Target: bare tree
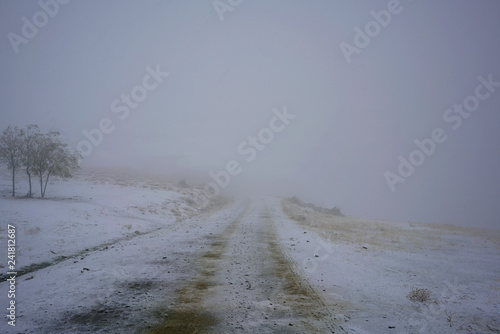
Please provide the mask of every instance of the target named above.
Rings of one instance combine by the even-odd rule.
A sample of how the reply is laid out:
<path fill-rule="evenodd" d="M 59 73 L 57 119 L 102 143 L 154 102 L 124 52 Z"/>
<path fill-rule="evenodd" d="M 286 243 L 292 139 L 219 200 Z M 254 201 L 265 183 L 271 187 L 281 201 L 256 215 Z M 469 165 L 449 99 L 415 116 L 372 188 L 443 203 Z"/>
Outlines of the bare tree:
<path fill-rule="evenodd" d="M 15 180 L 16 172 L 19 168 L 23 167 L 28 175 L 29 187 L 28 197 L 32 197 L 32 175 L 38 176 L 40 184 L 40 193 L 42 198 L 44 198 L 47 186 L 50 176 L 56 176 L 64 178 L 72 177 L 72 173 L 79 168 L 78 163 L 82 157 L 79 152 L 72 151 L 62 140 L 58 132 L 41 133 L 37 125 L 28 125 L 25 130 L 10 126 L 5 129 L 0 137 L 0 162 L 6 163 L 8 168 L 12 171 L 12 196 L 15 196 Z"/>
<path fill-rule="evenodd" d="M 0 138 L 0 161 L 1 161 L 7 164 L 8 169 L 12 170 L 12 196 L 15 197 L 15 180 L 16 170 L 22 166 L 22 154 L 21 154 L 24 132 L 17 127 L 8 126 L 3 132 Z"/>
<path fill-rule="evenodd" d="M 42 136 L 38 126 L 33 124 L 29 124 L 24 132 L 22 150 L 22 163 L 28 177 L 29 189 L 27 197 L 32 197 L 32 180 L 31 182 L 32 171 L 34 164 L 34 160 L 37 153 L 38 146 L 38 142 Z"/>
<path fill-rule="evenodd" d="M 44 198 L 47 186 L 50 176 L 58 176 L 64 178 L 72 177 L 72 172 L 79 168 L 78 161 L 82 158 L 80 154 L 69 149 L 68 145 L 62 142 L 59 133 L 55 132 L 49 132 L 48 134 L 44 134 L 37 136 L 36 145 L 36 149 L 31 170 L 39 177 L 41 197 Z"/>

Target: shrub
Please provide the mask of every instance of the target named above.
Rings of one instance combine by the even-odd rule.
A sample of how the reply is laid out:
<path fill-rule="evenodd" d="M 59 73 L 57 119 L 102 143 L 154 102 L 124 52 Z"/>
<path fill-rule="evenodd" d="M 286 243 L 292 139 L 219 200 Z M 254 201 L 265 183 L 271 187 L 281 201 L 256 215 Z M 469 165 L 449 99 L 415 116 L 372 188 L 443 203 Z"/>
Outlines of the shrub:
<path fill-rule="evenodd" d="M 429 300 L 431 294 L 430 290 L 423 288 L 412 288 L 411 292 L 407 295 L 407 298 L 414 302 L 425 302 Z"/>
<path fill-rule="evenodd" d="M 316 211 L 331 215 L 344 217 L 345 215 L 341 213 L 340 209 L 336 207 L 334 207 L 330 209 L 319 207 L 311 203 L 305 203 L 300 200 L 295 196 L 286 199 L 293 204 L 300 206 L 304 208 L 308 208 Z"/>

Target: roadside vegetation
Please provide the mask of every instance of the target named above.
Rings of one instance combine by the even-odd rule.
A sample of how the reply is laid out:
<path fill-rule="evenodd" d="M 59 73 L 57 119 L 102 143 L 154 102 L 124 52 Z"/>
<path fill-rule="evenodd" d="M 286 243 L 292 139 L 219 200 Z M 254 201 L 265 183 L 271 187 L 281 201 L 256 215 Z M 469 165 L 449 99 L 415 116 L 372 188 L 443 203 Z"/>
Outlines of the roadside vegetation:
<path fill-rule="evenodd" d="M 418 247 L 433 247 L 438 246 L 441 242 L 440 233 L 430 233 L 426 231 L 414 229 L 408 229 L 397 223 L 381 222 L 350 217 L 343 215 L 339 209 L 335 207 L 331 209 L 321 208 L 311 204 L 304 203 L 295 197 L 283 199 L 281 203 L 283 212 L 298 223 L 303 227 L 313 230 L 326 239 L 337 242 L 343 242 L 349 244 L 356 244 L 364 247 L 364 248 L 373 246 L 392 249 L 406 249 L 408 244 L 411 244 Z"/>

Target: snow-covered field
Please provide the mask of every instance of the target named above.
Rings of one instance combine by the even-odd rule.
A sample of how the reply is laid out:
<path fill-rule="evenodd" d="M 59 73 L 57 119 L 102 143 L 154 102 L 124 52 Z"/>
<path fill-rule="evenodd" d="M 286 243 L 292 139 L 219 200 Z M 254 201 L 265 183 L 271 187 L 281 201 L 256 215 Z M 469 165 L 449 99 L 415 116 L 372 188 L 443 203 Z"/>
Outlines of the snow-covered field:
<path fill-rule="evenodd" d="M 275 198 L 207 202 L 200 187 L 188 186 L 149 175 L 139 175 L 130 171 L 94 169 L 83 171 L 72 180 L 54 180 L 48 187 L 46 199 L 9 198 L 10 178 L 6 171 L 0 172 L 0 241 L 5 246 L 0 264 L 0 273 L 7 277 L 7 224 L 16 226 L 16 269 L 21 273 L 16 277 L 15 298 L 8 298 L 10 286 L 8 281 L 0 282 L 0 307 L 6 316 L 10 300 L 15 300 L 15 327 L 9 325 L 7 316 L 0 324 L 0 333 L 377 333 L 500 333 L 500 232 L 426 224 L 371 221 L 329 215 Z M 407 297 L 413 289 L 424 289 L 430 294 L 425 302 L 412 301 Z M 25 179 L 19 177 L 18 194 L 27 192 Z"/>
<path fill-rule="evenodd" d="M 7 236 L 5 232 L 6 223 L 14 224 L 17 230 L 18 248 L 18 268 L 74 255 L 84 250 L 105 245 L 121 239 L 148 232 L 173 224 L 197 213 L 202 209 L 208 209 L 207 197 L 202 196 L 204 192 L 199 188 L 183 187 L 175 183 L 148 175 L 144 175 L 125 169 L 105 169 L 89 169 L 79 173 L 74 179 L 54 180 L 48 184 L 46 199 L 40 199 L 38 179 L 33 179 L 33 188 L 34 198 L 12 198 L 10 177 L 7 172 L 2 170 L 0 180 L 1 198 L 0 215 L 4 224 L 0 227 L 0 240 L 5 241 Z M 16 186 L 17 196 L 23 196 L 28 190 L 26 178 L 20 171 Z"/>
<path fill-rule="evenodd" d="M 278 215 L 282 215 L 278 229 L 284 243 L 292 257 L 312 283 L 319 290 L 328 305 L 338 305 L 336 311 L 343 314 L 345 321 L 343 328 L 352 333 L 500 333 L 500 230 L 487 230 L 428 224 L 371 221 L 346 217 L 331 216 L 292 204 L 288 201 L 282 201 L 282 207 L 289 216 L 284 216 L 277 203 L 273 206 Z M 426 302 L 414 302 L 407 297 L 413 289 L 426 289 L 431 294 Z M 291 215 L 295 222 L 288 220 Z"/>

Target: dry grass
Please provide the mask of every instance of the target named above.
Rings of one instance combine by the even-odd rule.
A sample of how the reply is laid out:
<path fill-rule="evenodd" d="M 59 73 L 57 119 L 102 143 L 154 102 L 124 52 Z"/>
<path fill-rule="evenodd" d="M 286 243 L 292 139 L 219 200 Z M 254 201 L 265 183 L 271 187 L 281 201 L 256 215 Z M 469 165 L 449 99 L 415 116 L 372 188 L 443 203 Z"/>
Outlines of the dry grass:
<path fill-rule="evenodd" d="M 299 200 L 297 197 L 293 196 L 293 197 L 286 199 L 286 200 L 292 204 L 294 204 L 303 208 L 306 208 L 311 209 L 318 212 L 325 213 L 330 215 L 339 216 L 345 216 L 341 212 L 339 208 L 335 207 L 328 209 L 320 207 L 317 206 L 311 203 L 305 203 Z"/>
<path fill-rule="evenodd" d="M 297 203 L 292 199 L 284 199 L 281 203 L 283 211 L 287 215 L 301 226 L 312 230 L 330 240 L 337 242 L 344 242 L 349 244 L 370 245 L 387 249 L 407 251 L 414 251 L 415 249 L 442 250 L 446 248 L 451 249 L 463 246 L 463 242 L 468 242 L 467 239 L 474 238 L 489 242 L 500 248 L 500 230 L 482 229 L 439 224 L 419 223 L 408 222 L 404 223 L 375 221 L 334 215 L 324 210 L 320 210 Z"/>
<path fill-rule="evenodd" d="M 440 237 L 444 233 L 438 233 L 413 229 L 403 224 L 384 222 L 380 222 L 349 217 L 334 215 L 301 206 L 293 203 L 288 200 L 282 200 L 281 204 L 284 213 L 294 220 L 301 226 L 312 230 L 326 238 L 336 242 L 344 242 L 349 244 L 370 245 L 390 249 L 406 250 L 409 245 L 419 247 L 432 248 L 441 245 L 442 241 Z"/>
<path fill-rule="evenodd" d="M 195 207 L 197 203 L 196 203 L 195 199 L 194 201 L 191 197 L 183 197 L 182 200 L 188 205 L 192 207 Z"/>
<path fill-rule="evenodd" d="M 408 298 L 413 302 L 425 302 L 429 300 L 431 295 L 431 291 L 427 289 L 423 288 L 412 288 L 411 292 L 407 295 L 407 299 Z"/>

